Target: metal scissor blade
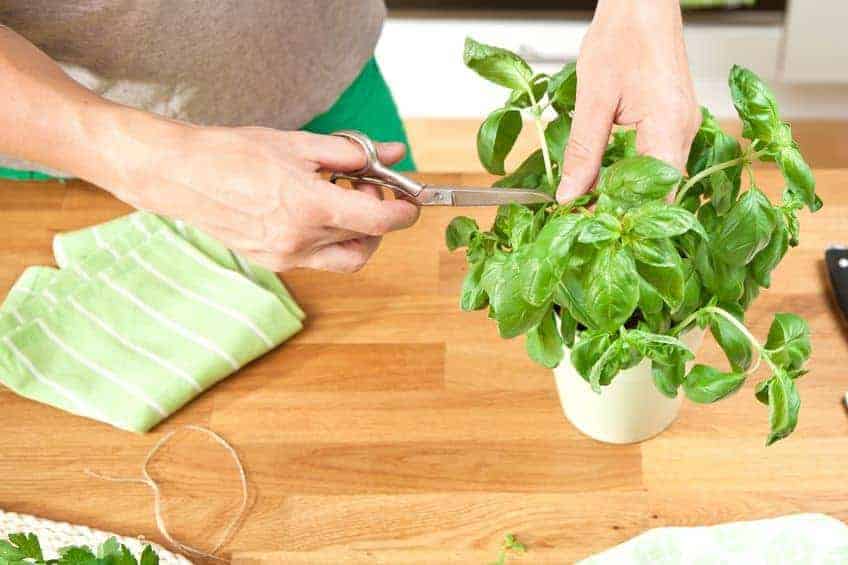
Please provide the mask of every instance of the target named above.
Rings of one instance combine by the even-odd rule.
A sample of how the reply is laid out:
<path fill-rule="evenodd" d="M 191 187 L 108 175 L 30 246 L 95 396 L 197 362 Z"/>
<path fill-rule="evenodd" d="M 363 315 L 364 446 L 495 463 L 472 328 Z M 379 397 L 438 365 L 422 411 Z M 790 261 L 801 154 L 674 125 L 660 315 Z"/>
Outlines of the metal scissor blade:
<path fill-rule="evenodd" d="M 511 203 L 528 204 L 550 203 L 556 200 L 542 191 L 527 189 L 437 186 L 426 185 L 418 198 L 421 205 L 474 206 L 483 206 L 507 204 Z"/>

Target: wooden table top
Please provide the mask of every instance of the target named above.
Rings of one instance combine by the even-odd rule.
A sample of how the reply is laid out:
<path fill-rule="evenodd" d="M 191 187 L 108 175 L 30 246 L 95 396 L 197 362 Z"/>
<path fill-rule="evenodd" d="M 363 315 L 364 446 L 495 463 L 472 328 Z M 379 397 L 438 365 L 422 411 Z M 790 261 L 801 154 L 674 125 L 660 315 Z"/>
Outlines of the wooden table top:
<path fill-rule="evenodd" d="M 815 349 L 806 375 L 799 383 L 802 405 L 798 429 L 790 438 L 766 449 L 767 410 L 753 399 L 753 378 L 738 395 L 709 407 L 685 403 L 679 420 L 661 436 L 638 445 L 608 446 L 583 437 L 563 418 L 551 373 L 527 359 L 522 338 L 504 342 L 484 313 L 461 313 L 457 294 L 465 268 L 462 253 L 450 254 L 443 245 L 443 229 L 455 213 L 471 214 L 487 226 L 495 210 L 426 209 L 415 228 L 388 236 L 372 263 L 355 276 L 299 271 L 283 277 L 308 315 L 307 327 L 290 342 L 217 385 L 148 435 L 133 435 L 0 391 L 0 508 L 162 541 L 153 520 L 151 494 L 144 485 L 102 482 L 84 475 L 85 468 L 116 476 L 137 476 L 144 456 L 162 434 L 191 422 L 211 427 L 230 441 L 243 458 L 251 486 L 250 511 L 222 554 L 240 562 L 335 563 L 484 563 L 494 559 L 503 534 L 513 532 L 534 552 L 523 562 L 562 563 L 588 556 L 656 526 L 704 525 L 802 512 L 825 512 L 848 522 L 846 478 L 848 416 L 839 401 L 848 388 L 848 335 L 832 307 L 822 261 L 826 245 L 848 238 L 848 170 L 820 170 L 816 175 L 825 206 L 819 214 L 803 216 L 801 246 L 791 251 L 747 317 L 754 333 L 764 339 L 773 311 L 791 310 L 809 319 Z M 0 182 L 0 291 L 5 292 L 27 265 L 52 264 L 51 239 L 55 233 L 104 221 L 129 210 L 109 195 L 82 183 L 20 183 Z M 150 470 L 163 487 L 166 519 L 174 535 L 190 544 L 208 547 L 239 505 L 236 469 L 224 453 L 201 435 L 180 435 L 156 457 Z M 427 181 L 482 183 L 489 179 L 472 175 L 428 175 Z M 777 173 L 762 173 L 760 182 L 775 196 L 781 183 Z M 717 347 L 708 339 L 699 358 L 720 363 Z"/>

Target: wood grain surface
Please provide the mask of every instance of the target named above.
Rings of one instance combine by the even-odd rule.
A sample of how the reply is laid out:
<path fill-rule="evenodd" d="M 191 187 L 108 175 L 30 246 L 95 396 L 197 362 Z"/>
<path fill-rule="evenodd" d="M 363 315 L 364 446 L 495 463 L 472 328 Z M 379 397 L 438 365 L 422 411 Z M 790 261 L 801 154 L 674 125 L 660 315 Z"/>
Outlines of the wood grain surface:
<path fill-rule="evenodd" d="M 222 555 L 241 563 L 485 563 L 494 559 L 504 533 L 516 533 L 532 552 L 516 563 L 567 563 L 602 550 L 655 526 L 701 525 L 803 512 L 824 512 L 848 521 L 848 416 L 839 401 L 848 388 L 848 336 L 832 306 L 822 265 L 826 244 L 848 239 L 848 170 L 818 170 L 816 178 L 826 206 L 817 215 L 802 217 L 802 240 L 774 274 L 773 289 L 763 293 L 747 316 L 754 333 L 764 338 L 773 312 L 788 309 L 808 318 L 815 346 L 808 375 L 799 382 L 802 404 L 799 428 L 790 438 L 766 449 L 767 412 L 753 397 L 753 381 L 734 397 L 708 407 L 685 403 L 679 420 L 661 436 L 638 445 L 608 446 L 583 437 L 563 418 L 551 373 L 527 359 L 522 338 L 504 342 L 484 313 L 461 313 L 457 294 L 465 268 L 463 255 L 445 251 L 442 232 L 454 213 L 470 214 L 488 226 L 494 209 L 425 209 L 415 228 L 387 236 L 378 254 L 364 270 L 352 276 L 300 271 L 283 277 L 308 315 L 307 327 L 296 338 L 227 379 L 147 435 L 131 435 L 0 391 L 0 508 L 164 541 L 155 528 L 151 494 L 144 485 L 108 483 L 85 476 L 85 468 L 116 476 L 138 476 L 142 459 L 161 435 L 189 422 L 209 426 L 231 441 L 243 458 L 251 486 L 250 511 Z M 50 243 L 54 233 L 88 226 L 125 213 L 129 209 L 104 192 L 83 183 L 4 183 L 0 183 L 0 291 L 5 292 L 27 265 L 52 264 Z M 224 452 L 203 436 L 184 431 L 153 461 L 152 472 L 163 488 L 166 520 L 177 537 L 200 547 L 209 547 L 240 503 L 236 470 Z M 481 175 L 425 175 L 428 182 L 488 183 Z M 771 171 L 760 176 L 771 195 L 779 193 L 780 176 Z M 708 340 L 700 355 L 706 362 L 721 362 L 716 346 Z"/>

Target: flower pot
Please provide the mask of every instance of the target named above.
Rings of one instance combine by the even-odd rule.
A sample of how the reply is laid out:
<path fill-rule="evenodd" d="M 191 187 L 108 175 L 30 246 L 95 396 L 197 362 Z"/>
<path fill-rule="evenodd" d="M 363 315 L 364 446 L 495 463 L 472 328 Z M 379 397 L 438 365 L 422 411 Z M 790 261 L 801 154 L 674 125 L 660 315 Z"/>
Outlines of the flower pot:
<path fill-rule="evenodd" d="M 677 417 L 682 400 L 682 392 L 675 398 L 668 398 L 658 391 L 653 382 L 650 360 L 644 359 L 637 365 L 618 374 L 608 386 L 603 386 L 600 394 L 593 392 L 588 382 L 582 378 L 570 363 L 570 350 L 566 347 L 564 359 L 554 371 L 555 378 L 564 414 L 569 421 L 584 434 L 599 441 L 620 444 L 639 442 L 654 436 L 666 429 Z M 696 354 L 703 340 L 703 330 L 695 329 L 682 335 L 681 340 Z"/>

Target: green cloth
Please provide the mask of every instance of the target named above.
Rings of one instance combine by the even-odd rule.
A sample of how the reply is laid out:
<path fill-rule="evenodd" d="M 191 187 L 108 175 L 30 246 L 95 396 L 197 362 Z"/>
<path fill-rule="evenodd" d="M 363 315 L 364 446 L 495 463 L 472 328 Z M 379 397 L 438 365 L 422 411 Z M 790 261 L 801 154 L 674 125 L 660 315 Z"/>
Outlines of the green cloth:
<path fill-rule="evenodd" d="M 388 85 L 383 76 L 376 61 L 373 57 L 365 66 L 359 75 L 327 112 L 316 117 L 302 128 L 315 133 L 329 134 L 339 130 L 352 129 L 361 131 L 376 141 L 392 141 L 403 142 L 407 147 L 406 157 L 392 168 L 401 171 L 415 171 L 415 166 L 405 129 Z"/>
<path fill-rule="evenodd" d="M 300 331 L 304 315 L 274 273 L 247 264 L 202 232 L 148 213 L 138 212 L 107 223 L 55 237 L 54 254 L 59 268 L 29 267 L 15 284 L 0 309 L 0 382 L 23 396 L 136 433 L 147 431 L 205 390 Z"/>
<path fill-rule="evenodd" d="M 744 522 L 738 522 L 702 527 L 672 527 L 652 529 L 624 543 L 578 563 L 578 565 L 814 565 L 848 565 L 848 527 L 837 519 L 821 514 L 796 514 L 777 518 Z"/>
<path fill-rule="evenodd" d="M 342 94 L 328 111 L 316 117 L 301 129 L 315 133 L 328 134 L 345 129 L 354 129 L 364 132 L 376 141 L 394 141 L 403 142 L 407 147 L 406 157 L 392 168 L 401 171 L 415 171 L 415 166 L 405 129 L 388 85 L 383 76 L 376 61 L 373 57 L 364 67 L 356 79 Z M 33 171 L 21 171 L 0 167 L 0 179 L 19 180 L 52 180 L 51 176 Z"/>

